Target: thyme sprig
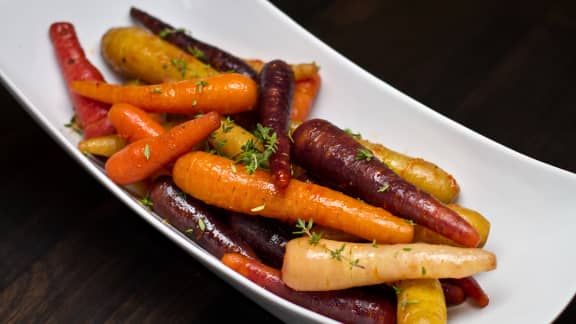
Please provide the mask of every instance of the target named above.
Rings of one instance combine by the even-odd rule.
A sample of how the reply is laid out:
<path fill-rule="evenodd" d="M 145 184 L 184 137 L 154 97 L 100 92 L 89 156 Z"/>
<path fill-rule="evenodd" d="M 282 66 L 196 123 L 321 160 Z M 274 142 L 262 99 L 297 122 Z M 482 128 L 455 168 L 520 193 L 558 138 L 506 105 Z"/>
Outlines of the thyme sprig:
<path fill-rule="evenodd" d="M 248 173 L 252 174 L 259 168 L 269 169 L 269 157 L 278 150 L 278 141 L 276 133 L 272 132 L 272 128 L 262 126 L 261 124 L 257 124 L 256 130 L 254 131 L 254 135 L 259 144 L 260 144 L 264 147 L 264 151 L 261 151 L 253 140 L 248 140 L 241 148 L 242 151 L 236 159 L 236 163 L 241 163 L 245 164 L 245 168 Z"/>

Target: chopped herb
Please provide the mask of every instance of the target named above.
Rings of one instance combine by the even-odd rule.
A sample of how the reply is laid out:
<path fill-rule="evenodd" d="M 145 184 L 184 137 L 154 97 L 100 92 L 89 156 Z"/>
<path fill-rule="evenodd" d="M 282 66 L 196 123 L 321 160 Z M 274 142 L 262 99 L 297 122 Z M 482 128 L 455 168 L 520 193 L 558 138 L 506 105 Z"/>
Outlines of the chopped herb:
<path fill-rule="evenodd" d="M 407 306 L 417 304 L 420 302 L 417 300 L 408 301 L 410 300 L 404 300 L 401 302 L 401 306 L 403 309 Z"/>
<path fill-rule="evenodd" d="M 349 262 L 350 268 L 351 269 L 355 267 L 365 268 L 359 264 L 360 259 L 356 259 L 354 260 Z"/>
<path fill-rule="evenodd" d="M 159 37 L 163 39 L 170 35 L 171 34 L 179 32 L 184 32 L 185 30 L 181 28 L 180 29 L 164 28 L 157 34 L 158 36 Z"/>
<path fill-rule="evenodd" d="M 241 148 L 242 152 L 237 156 L 236 162 L 245 164 L 246 171 L 250 174 L 254 173 L 259 168 L 269 169 L 269 165 L 268 162 L 271 155 L 277 151 L 278 142 L 276 133 L 271 134 L 272 129 L 268 127 L 264 127 L 258 123 L 254 134 L 259 143 L 264 146 L 264 152 L 261 152 L 257 147 L 253 140 L 248 140 Z"/>
<path fill-rule="evenodd" d="M 378 192 L 382 192 L 386 191 L 389 187 L 389 184 L 387 183 L 383 185 L 378 189 Z"/>
<path fill-rule="evenodd" d="M 204 61 L 208 60 L 204 52 L 197 47 L 195 46 L 188 46 L 187 48 L 188 52 L 198 59 Z"/>
<path fill-rule="evenodd" d="M 355 156 L 355 160 L 361 161 L 362 160 L 370 161 L 373 157 L 373 155 L 371 151 L 367 149 L 363 148 L 362 148 L 358 150 L 358 153 L 356 157 Z"/>
<path fill-rule="evenodd" d="M 147 161 L 148 160 L 150 159 L 150 153 L 151 155 L 150 148 L 149 144 L 146 144 L 144 148 L 144 155 Z"/>
<path fill-rule="evenodd" d="M 172 59 L 170 62 L 177 70 L 181 75 L 183 77 L 185 77 L 188 70 L 188 62 L 184 60 L 180 59 Z"/>
<path fill-rule="evenodd" d="M 162 93 L 162 89 L 158 87 L 154 87 L 156 88 L 152 88 L 151 92 L 154 93 Z"/>
<path fill-rule="evenodd" d="M 401 293 L 403 290 L 400 288 L 394 285 L 391 285 L 392 289 L 394 290 L 397 295 Z"/>
<path fill-rule="evenodd" d="M 401 249 L 404 251 L 409 251 L 407 252 L 412 251 L 412 248 L 405 247 Z"/>
<path fill-rule="evenodd" d="M 421 268 L 421 272 L 422 276 L 425 276 L 427 272 L 425 267 L 423 265 Z"/>
<path fill-rule="evenodd" d="M 146 196 L 140 199 L 139 202 L 143 205 L 149 208 L 153 206 L 153 202 L 147 194 Z"/>
<path fill-rule="evenodd" d="M 185 230 L 185 233 L 193 233 L 194 232 L 193 228 L 189 228 Z"/>
<path fill-rule="evenodd" d="M 198 221 L 198 226 L 201 231 L 204 232 L 206 228 L 206 226 L 202 218 L 199 218 Z"/>
<path fill-rule="evenodd" d="M 222 123 L 222 129 L 223 133 L 227 133 L 231 131 L 234 126 L 230 117 L 228 115 L 225 120 Z"/>
<path fill-rule="evenodd" d="M 199 80 L 201 81 L 197 81 L 196 84 L 198 93 L 201 94 L 203 91 L 204 87 L 208 85 L 208 82 L 204 80 Z"/>
<path fill-rule="evenodd" d="M 329 251 L 332 258 L 337 260 L 340 261 L 342 260 L 342 252 L 344 251 L 346 244 L 342 244 L 341 247 L 335 250 L 331 250 Z"/>
<path fill-rule="evenodd" d="M 266 204 L 264 202 L 262 205 L 255 207 L 250 210 L 252 212 L 259 212 L 265 209 Z"/>
<path fill-rule="evenodd" d="M 82 135 L 82 128 L 79 123 L 75 114 L 70 120 L 69 122 L 64 125 L 66 127 L 70 129 L 76 133 Z"/>
<path fill-rule="evenodd" d="M 402 220 L 407 223 L 411 225 L 415 225 L 416 223 L 413 221 L 409 219 L 405 219 L 403 218 Z"/>
<path fill-rule="evenodd" d="M 345 131 L 347 134 L 357 139 L 361 139 L 362 137 L 360 133 L 355 133 L 351 130 L 348 128 L 346 128 Z"/>
<path fill-rule="evenodd" d="M 315 233 L 317 232 L 312 232 L 311 230 L 313 226 L 313 219 L 311 219 L 307 222 L 301 219 L 298 219 L 296 226 L 300 230 L 292 233 L 297 235 L 300 234 L 304 234 L 308 236 L 309 236 L 309 243 L 313 245 L 314 245 L 318 244 L 321 238 L 321 234 Z"/>

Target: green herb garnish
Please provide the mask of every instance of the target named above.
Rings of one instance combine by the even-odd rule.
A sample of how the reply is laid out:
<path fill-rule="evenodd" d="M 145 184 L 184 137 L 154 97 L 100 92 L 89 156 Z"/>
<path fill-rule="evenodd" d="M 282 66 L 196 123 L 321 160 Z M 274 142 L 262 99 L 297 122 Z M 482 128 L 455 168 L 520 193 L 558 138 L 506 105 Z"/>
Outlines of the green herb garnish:
<path fill-rule="evenodd" d="M 370 161 L 373 157 L 373 155 L 371 151 L 367 149 L 363 148 L 362 148 L 358 150 L 358 153 L 356 157 L 355 156 L 355 160 L 361 161 L 362 160 Z"/>
<path fill-rule="evenodd" d="M 144 155 L 147 161 L 148 160 L 150 159 L 150 153 L 151 155 L 150 148 L 149 144 L 146 144 L 144 148 Z"/>

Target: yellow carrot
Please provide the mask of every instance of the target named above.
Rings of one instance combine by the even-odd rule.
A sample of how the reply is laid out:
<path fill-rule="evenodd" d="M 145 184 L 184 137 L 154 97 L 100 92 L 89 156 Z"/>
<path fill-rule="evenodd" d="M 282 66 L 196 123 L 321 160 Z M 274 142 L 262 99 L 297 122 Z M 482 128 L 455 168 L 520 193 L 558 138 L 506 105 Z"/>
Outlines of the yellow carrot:
<path fill-rule="evenodd" d="M 447 308 L 441 284 L 438 279 L 415 279 L 411 280 L 402 280 L 393 284 L 397 292 L 397 324 L 411 324 L 416 323 L 439 324 L 443 324 L 447 323 Z"/>

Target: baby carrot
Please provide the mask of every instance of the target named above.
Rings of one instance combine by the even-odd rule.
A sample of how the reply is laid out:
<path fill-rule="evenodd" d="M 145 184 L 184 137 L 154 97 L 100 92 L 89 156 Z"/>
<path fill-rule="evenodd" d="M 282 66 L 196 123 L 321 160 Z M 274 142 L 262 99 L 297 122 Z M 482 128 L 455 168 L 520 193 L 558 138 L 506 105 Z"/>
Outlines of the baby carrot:
<path fill-rule="evenodd" d="M 130 144 L 110 157 L 107 161 L 105 166 L 106 172 L 109 178 L 116 183 L 121 185 L 133 183 L 145 179 L 159 170 L 168 163 L 190 150 L 197 144 L 207 137 L 209 134 L 220 126 L 220 114 L 212 112 L 199 118 L 187 121 L 172 128 L 166 132 L 156 137 L 145 138 Z"/>
<path fill-rule="evenodd" d="M 316 98 L 320 88 L 321 82 L 321 76 L 317 73 L 310 78 L 298 81 L 295 84 L 294 95 L 292 104 L 291 115 L 291 121 L 296 122 L 301 122 L 305 120 L 309 115 L 313 104 Z"/>
<path fill-rule="evenodd" d="M 211 77 L 150 85 L 130 86 L 91 81 L 75 81 L 71 83 L 72 90 L 81 95 L 110 104 L 122 102 L 131 104 L 149 112 L 156 112 L 194 114 L 201 112 L 216 111 L 222 114 L 232 114 L 253 109 L 256 103 L 258 96 L 257 84 L 250 78 L 236 73 L 226 73 Z"/>
<path fill-rule="evenodd" d="M 87 58 L 78 38 L 73 24 L 66 22 L 56 22 L 50 25 L 49 31 L 50 37 L 62 75 L 66 83 L 78 122 L 83 130 L 83 134 L 86 139 L 94 137 L 112 134 L 114 129 L 106 116 L 109 108 L 107 104 L 83 97 L 70 90 L 70 82 L 74 80 L 92 80 L 104 82 L 104 78 L 100 72 Z"/>
<path fill-rule="evenodd" d="M 139 108 L 129 104 L 123 103 L 117 103 L 111 107 L 108 113 L 108 117 L 114 126 L 119 136 L 130 143 L 145 138 L 157 136 L 165 132 L 165 129 L 148 113 Z"/>
<path fill-rule="evenodd" d="M 300 219 L 309 220 L 313 219 L 314 223 L 342 230 L 371 241 L 394 243 L 410 242 L 413 237 L 413 226 L 381 208 L 372 206 L 364 202 L 323 186 L 305 183 L 292 178 L 287 187 L 281 190 L 275 186 L 270 172 L 258 169 L 252 174 L 247 173 L 243 168 L 235 166 L 234 162 L 226 158 L 200 151 L 195 151 L 182 156 L 176 160 L 172 173 L 174 181 L 179 188 L 197 199 L 218 207 L 246 214 L 274 218 L 289 222 L 295 222 Z"/>

